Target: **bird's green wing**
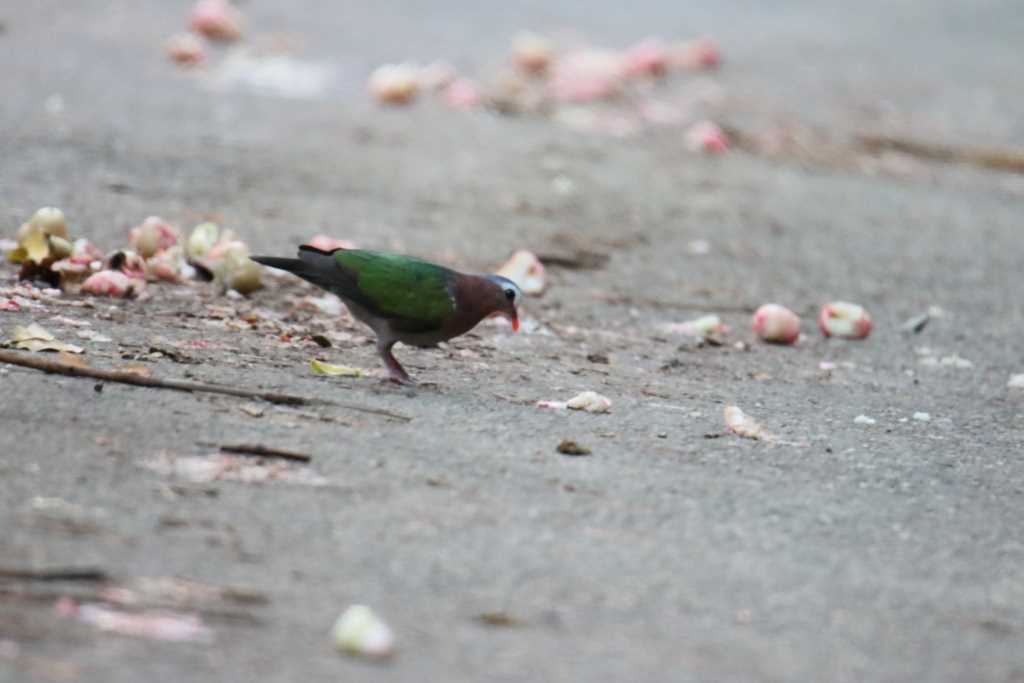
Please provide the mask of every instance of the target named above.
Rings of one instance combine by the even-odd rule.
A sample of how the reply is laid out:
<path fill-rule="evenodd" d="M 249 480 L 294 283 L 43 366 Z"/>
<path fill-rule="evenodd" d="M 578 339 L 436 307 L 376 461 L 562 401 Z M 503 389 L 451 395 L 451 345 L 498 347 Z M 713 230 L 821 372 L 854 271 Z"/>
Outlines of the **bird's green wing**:
<path fill-rule="evenodd" d="M 377 315 L 391 319 L 406 327 L 425 329 L 439 327 L 448 316 L 455 312 L 455 304 L 450 286 L 456 274 L 448 269 L 415 258 L 365 250 L 340 250 L 332 254 L 339 267 L 353 276 L 358 295 L 351 297 Z"/>

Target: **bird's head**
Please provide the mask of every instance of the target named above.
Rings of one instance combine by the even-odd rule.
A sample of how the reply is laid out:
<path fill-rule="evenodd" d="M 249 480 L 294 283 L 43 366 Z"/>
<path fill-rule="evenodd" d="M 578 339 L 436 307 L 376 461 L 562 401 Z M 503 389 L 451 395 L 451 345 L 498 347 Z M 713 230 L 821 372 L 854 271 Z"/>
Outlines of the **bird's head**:
<path fill-rule="evenodd" d="M 500 315 L 509 319 L 514 331 L 518 330 L 519 322 L 517 309 L 524 296 L 516 283 L 509 279 L 498 275 L 489 275 L 485 278 L 495 285 L 495 298 L 492 315 Z"/>

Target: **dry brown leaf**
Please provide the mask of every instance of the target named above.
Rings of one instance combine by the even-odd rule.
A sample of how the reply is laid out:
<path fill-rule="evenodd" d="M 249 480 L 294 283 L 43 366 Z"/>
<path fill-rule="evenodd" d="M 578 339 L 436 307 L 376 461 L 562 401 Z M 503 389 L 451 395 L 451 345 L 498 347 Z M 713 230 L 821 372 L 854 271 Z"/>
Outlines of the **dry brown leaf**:
<path fill-rule="evenodd" d="M 32 323 L 27 326 L 16 326 L 9 344 L 15 348 L 34 352 L 49 351 L 64 352 L 79 354 L 85 352 L 82 347 L 57 341 L 51 333 L 36 323 Z"/>

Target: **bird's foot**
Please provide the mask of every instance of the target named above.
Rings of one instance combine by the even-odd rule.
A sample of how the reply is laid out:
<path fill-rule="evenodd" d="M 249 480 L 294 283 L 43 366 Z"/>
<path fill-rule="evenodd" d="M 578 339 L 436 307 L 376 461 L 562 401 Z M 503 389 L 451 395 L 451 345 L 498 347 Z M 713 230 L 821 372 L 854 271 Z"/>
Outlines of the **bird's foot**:
<path fill-rule="evenodd" d="M 412 378 L 400 367 L 396 370 L 389 368 L 388 379 L 391 382 L 403 386 L 412 386 L 418 383 Z"/>
<path fill-rule="evenodd" d="M 416 383 L 408 374 L 394 356 L 391 351 L 392 344 L 382 345 L 378 344 L 378 350 L 387 369 L 388 373 L 388 379 L 392 382 L 401 385 L 412 385 Z"/>

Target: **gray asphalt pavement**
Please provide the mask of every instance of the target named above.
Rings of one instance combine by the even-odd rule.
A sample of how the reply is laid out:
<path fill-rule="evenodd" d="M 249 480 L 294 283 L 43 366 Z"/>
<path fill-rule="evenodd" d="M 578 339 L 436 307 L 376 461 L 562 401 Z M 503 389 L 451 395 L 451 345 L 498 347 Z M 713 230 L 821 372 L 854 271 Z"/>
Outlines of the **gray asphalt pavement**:
<path fill-rule="evenodd" d="M 551 268 L 551 290 L 525 307 L 537 330 L 513 336 L 488 324 L 440 352 L 399 348 L 397 355 L 425 384 L 412 390 L 309 373 L 310 357 L 375 370 L 379 361 L 359 324 L 291 308 L 305 286 L 277 279 L 245 301 L 218 297 L 208 288 L 155 287 L 153 299 L 0 312 L 0 334 L 32 321 L 83 347 L 97 367 L 142 361 L 158 375 L 269 389 L 398 411 L 413 419 L 402 423 L 338 408 L 255 408 L 240 399 L 108 385 L 3 365 L 0 389 L 0 569 L 99 566 L 123 586 L 146 577 L 176 577 L 259 592 L 267 604 L 191 605 L 213 632 L 211 643 L 178 643 L 114 635 L 57 614 L 61 594 L 96 599 L 95 585 L 0 578 L 0 680 L 159 681 L 1019 681 L 1024 680 L 1024 392 L 1006 387 L 1011 374 L 1021 372 L 1024 176 L 892 155 L 875 159 L 848 148 L 836 164 L 734 151 L 718 158 L 691 154 L 679 129 L 660 129 L 626 140 L 581 135 L 540 119 L 454 112 L 429 104 L 383 111 L 364 97 L 365 74 L 384 60 L 449 58 L 466 71 L 499 61 L 512 34 L 526 27 L 622 47 L 646 36 L 713 36 L 723 48 L 721 120 L 753 130 L 797 122 L 841 142 L 866 131 L 945 143 L 1024 148 L 1024 15 L 1013 2 L 570 3 L 327 3 L 249 0 L 243 4 L 251 44 L 288 43 L 297 57 L 328 68 L 330 88 L 317 98 L 293 99 L 216 86 L 167 63 L 160 45 L 182 25 L 188 2 L 1 2 L 0 210 L 6 238 L 39 206 L 61 206 L 76 234 L 113 249 L 143 217 L 154 213 L 186 228 L 209 216 L 238 231 L 257 253 L 286 254 L 318 232 L 479 270 L 492 269 L 516 249 L 564 250 L 567 238 L 610 257 L 598 270 Z M 153 470 L 153 463 L 210 452 L 202 443 L 258 442 L 308 453 L 324 487 L 282 481 L 193 483 Z M 366 663 L 335 652 L 329 628 L 352 602 L 370 604 L 395 630 L 398 654 L 387 663 Z M 863 343 L 821 339 L 811 322 L 817 306 L 833 298 L 856 301 L 872 311 L 876 331 Z M 805 339 L 793 349 L 754 343 L 746 308 L 778 300 L 804 314 Z M 694 349 L 661 329 L 704 312 L 720 313 L 732 330 L 727 346 Z M 551 412 L 533 405 L 590 388 L 613 400 L 608 415 Z M 737 403 L 779 437 L 775 444 L 725 435 L 721 411 Z M 333 348 L 282 341 L 277 324 L 329 335 Z M 942 310 L 920 334 L 907 335 L 898 326 L 933 306 Z M 589 458 L 555 453 L 563 437 L 591 447 Z M 83 322 L 114 342 L 82 341 Z M 3 289 L 14 285 L 15 266 L 2 265 Z M 486 614 L 508 616 L 509 625 L 484 624 Z M 692 254 L 693 240 L 707 240 L 709 254 Z"/>

